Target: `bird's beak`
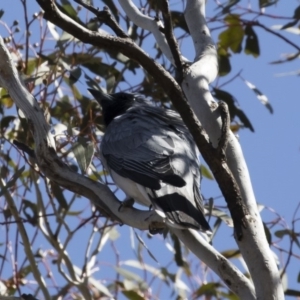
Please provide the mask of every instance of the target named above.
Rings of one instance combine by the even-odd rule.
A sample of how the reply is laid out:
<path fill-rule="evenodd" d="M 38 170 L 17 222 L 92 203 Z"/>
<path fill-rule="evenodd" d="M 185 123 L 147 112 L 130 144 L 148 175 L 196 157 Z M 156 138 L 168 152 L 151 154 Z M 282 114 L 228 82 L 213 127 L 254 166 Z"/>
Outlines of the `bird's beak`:
<path fill-rule="evenodd" d="M 93 96 L 98 103 L 99 103 L 102 107 L 104 103 L 111 102 L 113 99 L 114 98 L 110 95 L 105 93 L 100 89 L 98 90 L 92 89 L 88 89 L 88 90 Z"/>

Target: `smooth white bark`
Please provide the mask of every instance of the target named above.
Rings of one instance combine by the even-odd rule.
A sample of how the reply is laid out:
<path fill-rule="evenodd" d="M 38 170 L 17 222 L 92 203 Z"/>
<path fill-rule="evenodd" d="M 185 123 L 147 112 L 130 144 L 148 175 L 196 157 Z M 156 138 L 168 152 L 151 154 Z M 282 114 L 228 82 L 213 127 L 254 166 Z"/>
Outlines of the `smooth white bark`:
<path fill-rule="evenodd" d="M 255 291 L 253 286 L 249 279 L 244 276 L 232 263 L 223 256 L 212 246 L 196 231 L 191 229 L 190 230 L 186 230 L 170 229 L 181 240 L 183 244 L 191 250 L 198 258 L 208 266 L 226 283 L 228 287 L 238 295 L 241 299 L 245 300 L 256 299 Z"/>
<path fill-rule="evenodd" d="M 248 267 L 256 289 L 257 299 L 284 299 L 283 291 L 277 266 L 269 248 L 266 238 L 262 222 L 258 211 L 254 194 L 247 166 L 239 142 L 231 132 L 226 152 L 227 162 L 239 186 L 244 201 L 249 211 L 249 216 L 248 228 L 244 230 L 242 240 L 237 242 L 243 256 Z M 212 142 L 216 147 L 220 134 L 221 122 L 216 104 L 209 90 L 209 83 L 214 79 L 217 74 L 217 54 L 209 33 L 205 20 L 205 0 L 188 0 L 185 12 L 185 16 L 194 44 L 196 55 L 194 64 L 191 66 L 187 75 L 183 80 L 182 87 L 195 113 L 208 134 Z"/>

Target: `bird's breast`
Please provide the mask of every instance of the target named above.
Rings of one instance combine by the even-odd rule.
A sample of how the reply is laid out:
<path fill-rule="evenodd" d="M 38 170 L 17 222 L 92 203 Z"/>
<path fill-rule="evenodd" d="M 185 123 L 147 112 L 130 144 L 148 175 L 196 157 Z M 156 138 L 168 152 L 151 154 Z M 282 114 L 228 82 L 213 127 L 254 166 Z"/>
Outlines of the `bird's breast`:
<path fill-rule="evenodd" d="M 151 202 L 144 187 L 127 178 L 121 176 L 112 170 L 110 170 L 110 173 L 112 178 L 118 187 L 124 191 L 126 195 L 132 198 L 137 202 L 148 207 L 151 205 Z"/>

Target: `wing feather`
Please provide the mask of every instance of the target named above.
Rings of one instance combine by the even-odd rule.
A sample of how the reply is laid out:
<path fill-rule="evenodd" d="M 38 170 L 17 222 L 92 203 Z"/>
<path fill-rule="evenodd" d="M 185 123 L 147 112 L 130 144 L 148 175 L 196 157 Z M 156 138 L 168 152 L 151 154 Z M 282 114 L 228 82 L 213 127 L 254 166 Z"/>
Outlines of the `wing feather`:
<path fill-rule="evenodd" d="M 161 187 L 161 181 L 177 187 L 185 186 L 184 173 L 189 171 L 186 168 L 187 165 L 185 160 L 188 154 L 191 160 L 198 159 L 194 149 L 189 149 L 185 146 L 188 141 L 188 146 L 194 148 L 188 139 L 189 133 L 178 116 L 175 112 L 171 117 L 167 115 L 166 110 L 154 107 L 148 106 L 142 109 L 136 108 L 132 109 L 114 120 L 107 128 L 101 147 L 102 153 L 108 166 L 120 175 L 130 179 L 148 188 L 157 189 Z"/>

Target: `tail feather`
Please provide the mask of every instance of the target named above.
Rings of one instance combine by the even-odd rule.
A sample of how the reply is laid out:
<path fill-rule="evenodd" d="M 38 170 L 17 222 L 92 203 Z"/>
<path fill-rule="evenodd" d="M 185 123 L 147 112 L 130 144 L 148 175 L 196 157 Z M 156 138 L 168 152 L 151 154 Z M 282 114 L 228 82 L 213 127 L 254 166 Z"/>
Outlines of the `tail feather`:
<path fill-rule="evenodd" d="M 170 194 L 166 194 L 162 196 L 154 197 L 149 196 L 154 207 L 161 209 L 166 215 L 167 219 L 171 220 L 175 224 L 184 227 L 191 228 L 204 231 L 210 231 L 210 227 L 204 216 L 203 212 L 194 205 L 182 195 L 177 192 Z"/>

